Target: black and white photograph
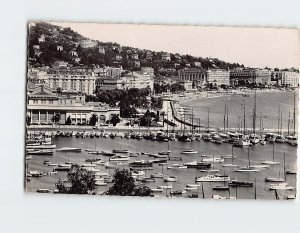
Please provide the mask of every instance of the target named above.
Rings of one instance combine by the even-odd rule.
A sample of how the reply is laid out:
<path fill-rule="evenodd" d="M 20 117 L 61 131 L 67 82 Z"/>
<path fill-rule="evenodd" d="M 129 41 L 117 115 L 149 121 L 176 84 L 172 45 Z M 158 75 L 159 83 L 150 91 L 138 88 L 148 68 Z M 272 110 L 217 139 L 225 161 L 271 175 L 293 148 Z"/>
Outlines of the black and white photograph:
<path fill-rule="evenodd" d="M 228 200 L 244 199 L 261 200 L 292 200 L 296 198 L 299 86 L 300 36 L 299 29 L 281 28 L 133 24 L 113 24 L 80 22 L 28 21 L 27 28 L 26 86 L 24 152 L 24 189 L 26 193 L 35 193 L 40 196 L 76 194 L 107 196 L 132 196 L 137 197 L 181 199 L 186 198 Z"/>

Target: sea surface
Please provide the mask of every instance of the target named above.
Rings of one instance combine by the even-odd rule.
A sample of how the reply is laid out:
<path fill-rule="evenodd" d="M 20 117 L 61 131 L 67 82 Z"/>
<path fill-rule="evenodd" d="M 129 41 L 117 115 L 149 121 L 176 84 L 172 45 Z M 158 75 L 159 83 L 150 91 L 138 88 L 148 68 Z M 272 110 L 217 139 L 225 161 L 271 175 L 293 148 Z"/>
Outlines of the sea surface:
<path fill-rule="evenodd" d="M 182 161 L 168 161 L 168 164 L 183 163 L 202 159 L 201 155 L 204 154 L 217 157 L 221 155 L 230 155 L 232 150 L 232 145 L 226 143 L 219 145 L 209 142 L 200 141 L 186 142 L 162 142 L 147 140 L 142 140 L 119 138 L 112 139 L 96 138 L 57 137 L 52 139 L 52 143 L 56 144 L 57 148 L 66 147 L 78 147 L 82 149 L 82 153 L 66 152 L 59 152 L 55 151 L 53 156 L 49 156 L 51 162 L 56 163 L 64 163 L 67 161 L 72 161 L 79 164 L 84 164 L 86 158 L 98 157 L 107 162 L 109 158 L 102 155 L 93 155 L 86 153 L 85 149 L 104 151 L 111 151 L 114 149 L 127 149 L 131 152 L 147 152 L 156 153 L 160 151 L 167 150 L 168 146 L 172 152 L 170 156 L 178 156 L 182 157 Z M 222 167 L 222 163 L 215 163 L 214 168 L 220 170 L 219 174 L 223 175 L 224 173 L 232 178 L 238 178 L 238 180 L 254 182 L 256 179 L 256 191 L 257 199 L 275 199 L 275 192 L 268 189 L 270 184 L 263 181 L 267 177 L 274 177 L 283 176 L 284 170 L 284 152 L 286 156 L 286 170 L 296 170 L 297 147 L 291 146 L 287 144 L 280 144 L 276 143 L 274 147 L 275 157 L 275 161 L 279 161 L 281 165 L 273 165 L 266 169 L 262 169 L 258 172 L 239 172 L 233 171 L 237 168 Z M 182 190 L 186 184 L 190 184 L 195 183 L 195 176 L 206 176 L 208 172 L 201 172 L 196 169 L 174 170 L 168 169 L 157 164 L 153 164 L 154 170 L 145 171 L 147 176 L 155 172 L 162 172 L 166 175 L 174 175 L 178 177 L 178 182 L 164 182 L 163 179 L 157 179 L 152 183 L 145 183 L 145 185 L 154 188 L 160 185 L 172 185 L 173 190 Z M 211 183 L 204 183 L 204 198 L 211 198 L 213 194 L 218 194 L 222 196 L 237 196 L 238 199 L 255 199 L 255 191 L 254 187 L 248 187 L 231 188 L 230 192 L 226 191 L 218 191 L 212 190 L 213 186 L 220 185 L 222 183 L 209 182 Z M 44 176 L 40 178 L 32 178 L 26 185 L 26 191 L 35 192 L 38 188 L 44 188 L 55 189 L 55 183 L 60 179 L 66 178 L 67 172 L 58 172 L 57 174 Z M 249 148 L 251 165 L 260 164 L 265 160 L 272 160 L 273 144 L 262 145 L 258 144 Z M 42 164 L 48 157 L 44 156 L 33 155 L 31 160 L 26 160 L 29 170 L 52 171 L 53 167 Z M 234 148 L 233 153 L 236 157 L 232 162 L 241 166 L 248 166 L 248 148 Z M 296 186 L 296 175 L 286 175 L 286 180 L 290 186 Z M 290 190 L 288 191 L 279 191 L 281 200 L 287 195 L 296 194 L 296 190 Z M 136 160 L 148 160 L 153 158 L 146 155 L 141 155 L 138 157 L 131 157 L 129 162 Z M 189 155 L 181 154 L 181 151 L 187 149 L 193 149 L 198 151 L 198 154 Z M 105 171 L 111 175 L 114 173 L 114 169 L 105 169 L 102 165 L 97 165 L 98 170 Z M 106 186 L 98 187 L 98 192 L 105 192 L 112 184 Z M 154 194 L 162 197 L 169 196 L 170 191 L 161 193 Z M 202 199 L 203 195 L 201 188 L 197 192 Z M 119 165 L 119 168 L 128 168 L 128 165 Z M 231 159 L 225 159 L 225 163 L 232 163 Z"/>
<path fill-rule="evenodd" d="M 240 95 L 224 96 L 200 99 L 196 99 L 184 102 L 184 105 L 193 108 L 194 118 L 194 123 L 197 124 L 200 117 L 200 124 L 206 127 L 208 123 L 208 108 L 210 113 L 210 127 L 223 129 L 224 125 L 224 120 L 225 102 L 228 107 L 228 128 L 238 128 L 240 124 L 243 128 L 244 108 L 243 104 L 245 100 L 246 128 L 252 128 L 253 124 L 254 103 L 255 101 L 254 94 L 250 94 L 249 97 L 244 97 Z M 262 117 L 263 124 L 263 128 L 268 129 L 278 129 L 278 124 L 279 106 L 282 112 L 282 129 L 288 129 L 289 111 L 290 113 L 290 130 L 293 130 L 294 95 L 294 91 L 286 92 L 282 91 L 274 93 L 260 93 L 258 90 L 256 97 L 256 130 L 259 130 L 260 126 L 260 117 Z M 296 90 L 296 113 L 298 113 L 298 97 L 299 95 L 298 90 Z M 296 130 L 298 126 L 297 121 L 298 118 L 296 114 Z"/>

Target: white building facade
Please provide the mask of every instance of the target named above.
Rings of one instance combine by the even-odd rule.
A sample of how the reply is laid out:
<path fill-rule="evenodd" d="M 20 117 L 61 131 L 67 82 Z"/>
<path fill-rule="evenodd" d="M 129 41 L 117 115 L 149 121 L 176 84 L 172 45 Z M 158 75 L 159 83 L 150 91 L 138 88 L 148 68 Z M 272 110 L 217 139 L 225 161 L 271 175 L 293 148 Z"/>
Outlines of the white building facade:
<path fill-rule="evenodd" d="M 49 87 L 53 89 L 61 88 L 61 90 L 66 90 L 75 91 L 91 95 L 92 94 L 94 93 L 95 87 L 95 82 L 96 78 L 93 71 L 91 70 L 79 68 L 71 68 L 69 69 L 52 69 L 48 71 L 47 75 Z"/>

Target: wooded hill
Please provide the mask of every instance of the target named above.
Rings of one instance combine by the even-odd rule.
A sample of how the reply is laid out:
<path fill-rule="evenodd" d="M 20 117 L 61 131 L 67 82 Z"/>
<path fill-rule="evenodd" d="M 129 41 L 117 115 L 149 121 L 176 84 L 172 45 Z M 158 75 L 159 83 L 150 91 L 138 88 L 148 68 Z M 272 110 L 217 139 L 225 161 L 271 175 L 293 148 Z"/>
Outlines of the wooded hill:
<path fill-rule="evenodd" d="M 43 22 L 37 22 L 29 27 L 28 40 L 28 60 L 30 64 L 36 66 L 36 67 L 45 65 L 50 66 L 54 62 L 59 60 L 67 62 L 76 66 L 82 65 L 89 66 L 104 66 L 121 66 L 125 69 L 132 70 L 139 70 L 141 66 L 146 66 L 153 67 L 156 74 L 163 73 L 176 73 L 177 70 L 186 67 L 190 68 L 197 67 L 197 62 L 201 62 L 201 67 L 205 69 L 211 68 L 230 69 L 244 66 L 237 63 L 230 63 L 214 58 L 208 58 L 196 57 L 186 54 L 187 55 L 182 55 L 175 53 L 170 53 L 170 61 L 166 61 L 162 60 L 163 51 L 158 52 L 144 49 L 135 48 L 127 46 L 121 46 L 117 43 L 110 42 L 108 43 L 97 41 L 95 41 L 95 46 L 90 48 L 83 48 L 80 44 L 80 42 L 89 39 L 84 37 L 70 28 L 65 28 L 47 23 Z M 101 52 L 99 48 L 104 49 L 105 53 Z"/>

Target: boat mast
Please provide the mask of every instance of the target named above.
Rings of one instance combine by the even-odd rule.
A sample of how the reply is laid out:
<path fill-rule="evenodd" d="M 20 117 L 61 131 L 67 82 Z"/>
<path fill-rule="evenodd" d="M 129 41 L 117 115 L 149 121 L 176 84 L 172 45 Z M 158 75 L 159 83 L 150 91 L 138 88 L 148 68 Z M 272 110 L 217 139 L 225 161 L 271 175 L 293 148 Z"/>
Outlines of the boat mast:
<path fill-rule="evenodd" d="M 288 135 L 291 133 L 289 132 L 290 130 L 290 111 L 289 111 L 288 124 Z"/>
<path fill-rule="evenodd" d="M 167 136 L 169 136 L 168 127 L 169 123 L 168 116 L 168 105 L 167 108 Z"/>
<path fill-rule="evenodd" d="M 183 130 L 183 135 L 185 135 L 185 111 L 184 113 L 184 119 L 183 123 L 184 121 Z"/>
<path fill-rule="evenodd" d="M 228 104 L 227 107 L 227 112 L 226 116 L 227 114 L 226 118 L 227 116 L 226 124 L 227 132 L 228 130 L 228 125 L 229 127 L 228 120 Z"/>
<path fill-rule="evenodd" d="M 274 148 L 275 142 L 273 142 L 273 153 L 272 158 L 273 156 L 273 163 L 274 161 Z"/>
<path fill-rule="evenodd" d="M 224 127 L 224 134 L 226 131 L 226 103 L 225 101 L 224 115 L 223 121 Z"/>
<path fill-rule="evenodd" d="M 256 89 L 255 91 L 254 106 L 253 121 L 253 134 L 255 134 L 256 122 Z"/>
<path fill-rule="evenodd" d="M 182 120 L 182 114 L 180 117 L 181 121 L 179 122 L 181 123 L 180 134 L 182 134 L 182 125 L 183 127 Z"/>
<path fill-rule="evenodd" d="M 278 115 L 278 134 L 280 134 L 280 106 L 279 104 Z"/>
<path fill-rule="evenodd" d="M 260 137 L 262 137 L 262 112 L 260 115 Z"/>
<path fill-rule="evenodd" d="M 233 144 L 232 146 L 232 165 L 233 163 Z"/>
<path fill-rule="evenodd" d="M 248 148 L 248 165 L 250 170 L 250 165 L 251 167 L 250 162 L 250 154 L 249 145 Z"/>
<path fill-rule="evenodd" d="M 209 119 L 210 121 L 209 116 L 210 116 L 209 113 L 209 107 L 208 110 L 208 133 L 210 128 L 210 124 Z"/>
<path fill-rule="evenodd" d="M 192 133 L 193 135 L 193 130 L 194 126 L 193 121 L 193 108 L 192 111 Z"/>
<path fill-rule="evenodd" d="M 280 135 L 283 135 L 282 128 L 282 109 L 280 112 Z"/>
<path fill-rule="evenodd" d="M 296 131 L 296 109 L 295 111 L 296 105 L 295 107 L 296 103 L 296 90 L 294 93 L 294 117 L 293 121 L 294 125 L 293 124 L 294 135 L 295 137 Z"/>
<path fill-rule="evenodd" d="M 200 135 L 200 117 L 198 120 L 199 124 L 198 132 Z"/>
<path fill-rule="evenodd" d="M 244 101 L 244 136 L 246 132 L 246 118 L 245 120 L 246 116 L 245 110 L 246 112 L 245 107 L 245 98 Z"/>

